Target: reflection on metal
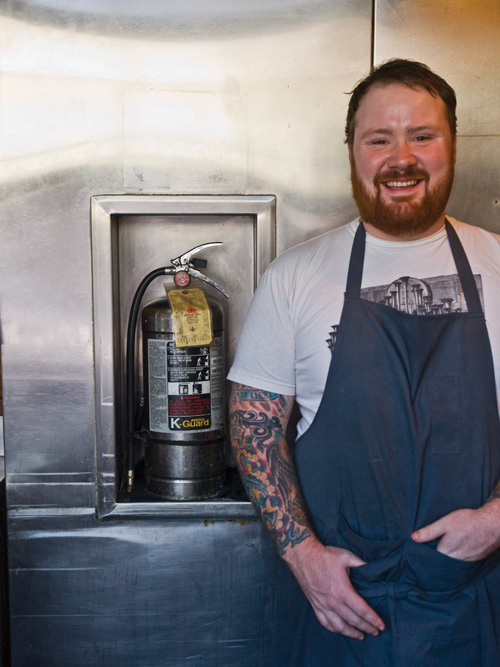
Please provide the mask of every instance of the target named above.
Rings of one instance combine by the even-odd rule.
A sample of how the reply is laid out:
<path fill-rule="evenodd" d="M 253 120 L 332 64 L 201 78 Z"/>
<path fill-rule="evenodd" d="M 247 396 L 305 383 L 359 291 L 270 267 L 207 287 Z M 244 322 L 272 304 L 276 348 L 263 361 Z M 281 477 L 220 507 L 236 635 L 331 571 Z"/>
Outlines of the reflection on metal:
<path fill-rule="evenodd" d="M 98 34 L 112 35 L 119 25 L 121 38 L 135 39 L 140 36 L 150 40 L 159 39 L 160 34 L 170 39 L 181 40 L 192 38 L 200 40 L 217 36 L 225 40 L 236 33 L 243 35 L 249 33 L 286 30 L 288 26 L 304 18 L 304 0 L 254 0 L 250 3 L 242 2 L 236 8 L 232 0 L 220 0 L 215 3 L 207 3 L 203 0 L 192 0 L 188 3 L 178 0 L 169 0 L 168 4 L 160 0 L 150 0 L 142 7 L 133 0 L 121 0 L 119 17 L 113 2 L 89 3 L 84 0 L 32 0 L 31 24 L 54 25 L 71 31 L 75 30 Z M 307 15 L 310 21 L 327 20 L 331 13 L 329 3 L 324 0 L 308 0 Z M 11 0 L 3 10 L 5 14 L 15 17 L 24 15 L 25 3 Z M 348 0 L 338 0 L 338 11 L 350 14 Z"/>

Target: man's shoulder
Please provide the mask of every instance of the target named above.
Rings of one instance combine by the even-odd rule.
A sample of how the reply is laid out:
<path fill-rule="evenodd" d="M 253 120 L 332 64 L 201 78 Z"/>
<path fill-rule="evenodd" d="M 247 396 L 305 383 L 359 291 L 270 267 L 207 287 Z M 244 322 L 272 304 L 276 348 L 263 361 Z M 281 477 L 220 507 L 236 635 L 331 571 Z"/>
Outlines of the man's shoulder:
<path fill-rule="evenodd" d="M 500 235 L 478 226 L 455 219 L 451 216 L 447 215 L 447 219 L 450 221 L 457 232 L 461 237 L 473 239 L 480 241 L 482 239 L 495 245 L 500 243 Z"/>
<path fill-rule="evenodd" d="M 469 261 L 473 272 L 495 277 L 496 282 L 500 279 L 500 235 L 494 233 L 477 226 L 458 221 L 448 216 L 448 218 L 454 227 L 467 255 Z"/>
<path fill-rule="evenodd" d="M 312 262 L 322 262 L 327 259 L 331 261 L 332 255 L 345 254 L 346 249 L 350 251 L 356 230 L 359 223 L 359 218 L 348 223 L 305 241 L 284 251 L 273 263 L 275 269 L 282 269 L 288 266 L 298 267 L 306 265 Z"/>

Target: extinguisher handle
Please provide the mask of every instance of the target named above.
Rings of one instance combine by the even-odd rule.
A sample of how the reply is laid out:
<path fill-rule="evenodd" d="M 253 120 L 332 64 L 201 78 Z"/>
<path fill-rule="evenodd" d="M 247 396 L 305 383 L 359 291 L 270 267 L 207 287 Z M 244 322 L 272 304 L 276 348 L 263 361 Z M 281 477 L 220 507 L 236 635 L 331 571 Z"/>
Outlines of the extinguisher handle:
<path fill-rule="evenodd" d="M 171 260 L 171 261 L 176 273 L 183 271 L 187 273 L 192 277 L 200 279 L 213 287 L 223 294 L 227 299 L 229 297 L 225 290 L 214 281 L 197 270 L 197 268 L 205 268 L 207 265 L 207 261 L 200 258 L 193 258 L 193 255 L 204 249 L 215 246 L 220 246 L 223 242 L 212 242 L 199 245 L 184 253 L 178 257 Z"/>
<path fill-rule="evenodd" d="M 173 266 L 178 267 L 186 268 L 192 263 L 191 260 L 192 256 L 197 253 L 206 248 L 222 245 L 222 242 L 210 242 L 195 247 L 183 254 L 178 257 L 170 260 Z"/>

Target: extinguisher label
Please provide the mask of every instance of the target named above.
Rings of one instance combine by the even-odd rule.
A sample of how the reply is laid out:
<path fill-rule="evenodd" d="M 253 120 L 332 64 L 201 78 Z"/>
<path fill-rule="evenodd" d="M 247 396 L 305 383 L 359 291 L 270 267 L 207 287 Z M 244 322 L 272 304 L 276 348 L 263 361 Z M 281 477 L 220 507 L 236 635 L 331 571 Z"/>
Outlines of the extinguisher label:
<path fill-rule="evenodd" d="M 223 394 L 224 387 L 223 358 L 223 337 L 215 337 L 210 345 L 178 348 L 173 340 L 159 339 L 148 339 L 149 404 L 150 431 L 166 433 L 172 432 L 217 429 L 222 427 L 224 415 Z"/>
<path fill-rule="evenodd" d="M 174 337 L 176 347 L 183 347 L 197 345 L 210 344 L 212 340 L 211 325 L 211 312 L 204 293 L 200 288 L 192 288 L 190 289 L 176 289 L 168 290 L 167 293 L 172 308 L 173 314 Z"/>

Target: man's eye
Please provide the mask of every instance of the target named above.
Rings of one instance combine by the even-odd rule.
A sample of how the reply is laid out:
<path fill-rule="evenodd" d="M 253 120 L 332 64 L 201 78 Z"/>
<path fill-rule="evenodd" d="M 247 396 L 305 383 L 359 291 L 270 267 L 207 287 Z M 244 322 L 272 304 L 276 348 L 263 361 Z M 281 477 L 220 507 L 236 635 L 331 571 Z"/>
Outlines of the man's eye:
<path fill-rule="evenodd" d="M 428 141 L 431 137 L 427 135 L 419 135 L 414 139 L 418 142 Z"/>
<path fill-rule="evenodd" d="M 388 140 L 382 139 L 376 139 L 371 141 L 372 145 L 383 145 L 389 142 L 386 141 Z"/>

